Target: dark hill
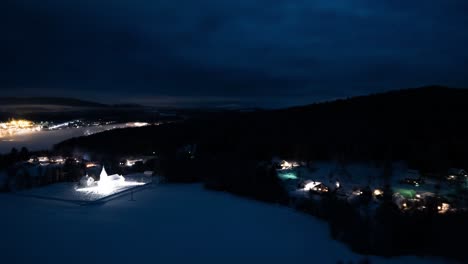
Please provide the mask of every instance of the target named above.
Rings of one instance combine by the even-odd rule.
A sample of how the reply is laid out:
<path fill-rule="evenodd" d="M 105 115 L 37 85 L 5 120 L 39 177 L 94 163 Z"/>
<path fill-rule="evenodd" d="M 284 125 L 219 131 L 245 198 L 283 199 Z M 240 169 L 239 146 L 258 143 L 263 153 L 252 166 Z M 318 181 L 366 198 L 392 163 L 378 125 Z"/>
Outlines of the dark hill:
<path fill-rule="evenodd" d="M 238 113 L 222 116 L 192 119 L 183 123 L 156 127 L 112 131 L 85 138 L 74 139 L 58 144 L 57 149 L 71 151 L 77 148 L 93 151 L 113 153 L 135 153 L 147 151 L 171 151 L 182 144 L 195 143 L 199 145 L 198 152 L 204 155 L 228 155 L 248 157 L 255 159 L 267 159 L 274 155 L 307 160 L 317 159 L 375 160 L 402 159 L 424 170 L 437 170 L 452 166 L 468 167 L 468 128 L 465 124 L 468 120 L 465 107 L 468 97 L 468 90 L 439 87 L 426 87 L 422 88 L 402 90 L 323 103 L 274 111 L 262 111 L 251 113 Z"/>
<path fill-rule="evenodd" d="M 72 98 L 50 97 L 0 97 L 0 105 L 6 105 L 10 106 L 19 105 L 52 105 L 63 106 L 84 107 L 108 107 L 104 104 L 87 101 Z"/>

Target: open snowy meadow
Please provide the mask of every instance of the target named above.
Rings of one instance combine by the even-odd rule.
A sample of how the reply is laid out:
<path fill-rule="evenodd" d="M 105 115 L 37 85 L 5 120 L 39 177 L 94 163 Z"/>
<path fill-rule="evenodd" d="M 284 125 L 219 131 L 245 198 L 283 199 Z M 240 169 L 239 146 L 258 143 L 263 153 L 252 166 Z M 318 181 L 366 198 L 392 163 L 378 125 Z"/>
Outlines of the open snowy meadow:
<path fill-rule="evenodd" d="M 199 184 L 192 185 L 156 185 L 134 194 L 134 202 L 129 194 L 99 205 L 79 206 L 75 204 L 6 194 L 0 194 L 0 206 L 2 213 L 0 220 L 0 255 L 1 263 L 115 263 L 254 263 L 336 263 L 340 261 L 344 263 L 357 263 L 366 257 L 350 251 L 344 244 L 331 240 L 326 223 L 283 206 L 266 204 L 218 192 L 207 191 Z M 377 257 L 370 257 L 371 263 L 446 263 L 442 260 L 411 257 L 403 257 L 388 259 Z"/>

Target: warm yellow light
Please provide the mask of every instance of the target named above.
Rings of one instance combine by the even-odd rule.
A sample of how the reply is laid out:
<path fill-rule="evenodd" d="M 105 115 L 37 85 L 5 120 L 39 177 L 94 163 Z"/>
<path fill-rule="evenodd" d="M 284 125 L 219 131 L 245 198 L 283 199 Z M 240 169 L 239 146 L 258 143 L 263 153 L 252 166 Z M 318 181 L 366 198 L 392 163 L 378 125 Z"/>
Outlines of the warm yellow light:
<path fill-rule="evenodd" d="M 0 123 L 0 138 L 5 137 L 11 136 L 17 134 L 21 134 L 31 132 L 38 131 L 42 128 L 40 126 L 31 121 L 20 119 L 18 120 L 14 119 L 9 120 L 11 121 Z"/>
<path fill-rule="evenodd" d="M 438 210 L 440 214 L 444 214 L 445 213 L 450 209 L 450 205 L 447 203 L 443 203 L 437 207 Z"/>
<path fill-rule="evenodd" d="M 14 126 L 20 128 L 27 128 L 32 126 L 34 124 L 30 121 L 21 119 L 19 120 L 18 120 L 13 119 L 9 121 L 11 122 L 6 123 L 10 125 L 10 126 Z"/>
<path fill-rule="evenodd" d="M 375 196 L 378 196 L 383 195 L 383 191 L 379 190 L 380 189 L 375 189 L 373 193 L 374 193 Z"/>
<path fill-rule="evenodd" d="M 97 164 L 93 163 L 87 163 L 86 166 L 86 168 L 89 168 L 97 166 Z"/>

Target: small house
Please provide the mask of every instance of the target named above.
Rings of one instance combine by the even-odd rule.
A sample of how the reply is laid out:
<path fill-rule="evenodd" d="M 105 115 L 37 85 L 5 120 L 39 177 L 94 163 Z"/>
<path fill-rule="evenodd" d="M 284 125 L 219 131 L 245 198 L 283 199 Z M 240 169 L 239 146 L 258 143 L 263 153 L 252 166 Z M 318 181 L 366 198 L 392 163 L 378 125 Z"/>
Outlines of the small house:
<path fill-rule="evenodd" d="M 328 193 L 329 189 L 327 186 L 320 182 L 311 181 L 311 182 L 306 183 L 303 189 L 306 191 L 317 193 L 321 194 Z"/>

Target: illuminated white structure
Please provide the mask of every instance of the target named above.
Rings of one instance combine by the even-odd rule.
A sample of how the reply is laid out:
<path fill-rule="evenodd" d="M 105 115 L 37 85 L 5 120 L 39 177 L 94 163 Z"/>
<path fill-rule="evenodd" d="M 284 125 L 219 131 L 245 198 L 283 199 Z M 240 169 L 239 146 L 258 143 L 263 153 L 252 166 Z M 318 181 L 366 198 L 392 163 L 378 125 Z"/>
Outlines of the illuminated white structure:
<path fill-rule="evenodd" d="M 80 183 L 81 188 L 77 188 L 76 191 L 83 192 L 95 195 L 98 195 L 102 197 L 106 195 L 110 195 L 129 188 L 129 187 L 142 185 L 146 184 L 141 182 L 125 181 L 125 179 L 122 175 L 114 174 L 109 176 L 106 171 L 104 167 L 103 167 L 101 172 L 99 181 L 94 182 L 91 177 L 86 177 L 88 176 L 83 177 Z"/>
<path fill-rule="evenodd" d="M 316 182 L 312 181 L 313 182 L 309 182 L 304 186 L 304 190 L 307 191 L 311 190 L 321 184 L 320 182 Z"/>
<path fill-rule="evenodd" d="M 98 182 L 98 186 L 104 188 L 115 187 L 124 183 L 125 182 L 125 178 L 123 176 L 116 174 L 111 175 L 109 176 L 106 171 L 104 167 L 104 165 L 100 174 L 100 179 Z"/>

